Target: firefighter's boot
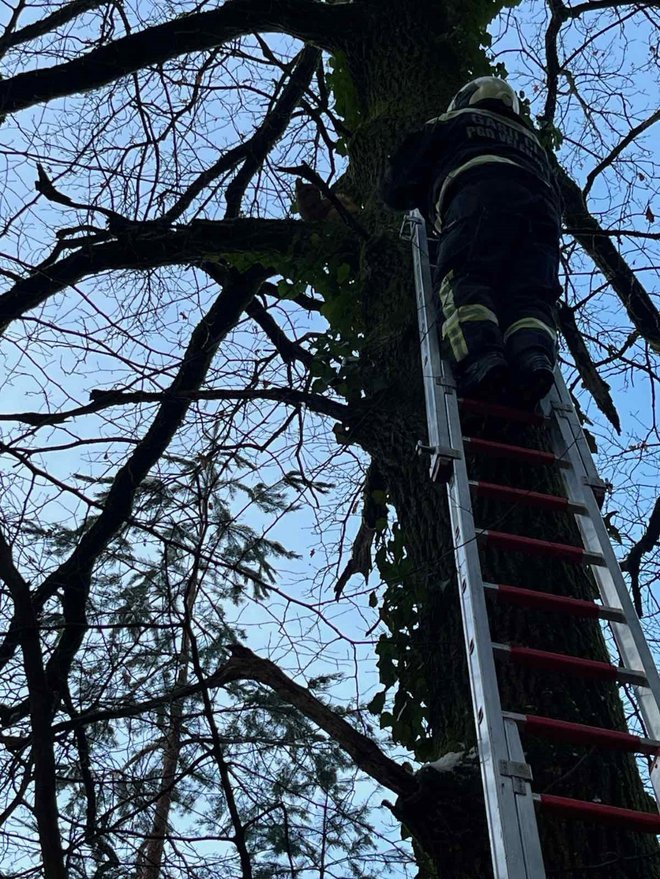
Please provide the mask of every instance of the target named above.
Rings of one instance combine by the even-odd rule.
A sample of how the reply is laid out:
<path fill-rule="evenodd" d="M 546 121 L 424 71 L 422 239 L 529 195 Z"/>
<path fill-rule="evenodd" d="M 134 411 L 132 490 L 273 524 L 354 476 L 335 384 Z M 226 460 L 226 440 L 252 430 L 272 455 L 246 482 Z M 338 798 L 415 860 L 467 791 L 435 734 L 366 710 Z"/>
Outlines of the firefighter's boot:
<path fill-rule="evenodd" d="M 502 395 L 508 382 L 508 369 L 506 361 L 500 352 L 490 352 L 483 355 L 465 367 L 458 370 L 457 381 L 458 392 L 461 396 L 482 399 L 498 400 Z"/>
<path fill-rule="evenodd" d="M 553 365 L 547 353 L 540 349 L 530 348 L 516 356 L 511 366 L 514 373 L 520 402 L 524 407 L 534 407 L 550 390 L 554 382 Z"/>

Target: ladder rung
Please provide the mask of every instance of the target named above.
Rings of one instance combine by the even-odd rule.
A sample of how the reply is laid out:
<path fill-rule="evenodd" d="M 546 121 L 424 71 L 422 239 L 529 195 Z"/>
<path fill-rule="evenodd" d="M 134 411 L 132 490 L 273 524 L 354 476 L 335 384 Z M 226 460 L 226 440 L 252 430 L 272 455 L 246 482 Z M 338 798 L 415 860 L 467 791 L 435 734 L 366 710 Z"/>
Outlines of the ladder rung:
<path fill-rule="evenodd" d="M 628 733 L 540 716 L 503 712 L 503 718 L 515 721 L 521 729 L 554 741 L 564 741 L 578 744 L 595 745 L 612 749 L 655 756 L 660 755 L 660 742 Z"/>
<path fill-rule="evenodd" d="M 509 645 L 493 643 L 493 649 L 496 655 L 513 661 L 521 665 L 555 671 L 603 680 L 609 680 L 629 683 L 639 686 L 647 686 L 647 680 L 644 672 L 612 665 L 605 662 L 515 645 Z"/>
<path fill-rule="evenodd" d="M 582 514 L 586 512 L 584 505 L 572 502 L 567 498 L 523 489 L 519 489 L 499 484 L 482 481 L 470 481 L 470 487 L 477 496 L 523 504 L 549 510 Z"/>
<path fill-rule="evenodd" d="M 474 414 L 487 416 L 491 416 L 514 422 L 538 426 L 544 425 L 548 422 L 548 418 L 540 414 L 516 408 L 492 403 L 472 398 L 459 398 L 458 401 L 461 411 L 470 414 Z"/>
<path fill-rule="evenodd" d="M 564 459 L 559 458 L 552 453 L 529 448 L 472 437 L 464 437 L 464 443 L 467 447 L 475 452 L 497 458 L 506 458 L 534 465 L 548 466 L 557 464 L 562 467 L 570 468 L 570 462 Z"/>
<path fill-rule="evenodd" d="M 496 548 L 518 551 L 533 555 L 548 556 L 577 564 L 606 566 L 606 562 L 601 554 L 589 552 L 582 547 L 541 540 L 508 533 L 489 530 L 482 530 L 477 532 L 477 537 L 483 542 Z"/>
<path fill-rule="evenodd" d="M 623 610 L 616 608 L 599 605 L 592 601 L 564 596 L 501 584 L 485 583 L 484 587 L 495 592 L 498 598 L 518 606 L 536 608 L 546 611 L 553 611 L 583 618 L 596 618 L 613 620 L 622 623 L 626 623 L 626 618 Z"/>
<path fill-rule="evenodd" d="M 533 794 L 535 801 L 539 803 L 542 808 L 568 818 L 594 821 L 654 834 L 660 833 L 660 814 L 643 812 L 599 803 L 546 794 Z"/>

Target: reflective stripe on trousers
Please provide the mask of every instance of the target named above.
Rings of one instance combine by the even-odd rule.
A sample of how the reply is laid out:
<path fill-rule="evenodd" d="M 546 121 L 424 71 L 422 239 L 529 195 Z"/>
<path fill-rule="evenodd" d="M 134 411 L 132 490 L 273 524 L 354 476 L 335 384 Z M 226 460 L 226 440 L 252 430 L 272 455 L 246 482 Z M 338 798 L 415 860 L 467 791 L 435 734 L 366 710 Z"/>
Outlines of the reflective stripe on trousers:
<path fill-rule="evenodd" d="M 556 342 L 557 336 L 555 329 L 537 318 L 528 317 L 517 320 L 507 328 L 503 336 L 504 343 L 516 332 L 525 329 L 529 329 L 544 332 L 549 335 L 553 342 Z"/>
<path fill-rule="evenodd" d="M 457 363 L 464 359 L 469 353 L 468 346 L 461 326 L 467 322 L 488 321 L 498 327 L 498 321 L 494 312 L 485 306 L 477 304 L 464 305 L 456 307 L 452 285 L 454 273 L 450 271 L 443 279 L 440 286 L 439 294 L 444 321 L 442 325 L 441 335 L 443 340 L 449 343 L 454 358 Z"/>

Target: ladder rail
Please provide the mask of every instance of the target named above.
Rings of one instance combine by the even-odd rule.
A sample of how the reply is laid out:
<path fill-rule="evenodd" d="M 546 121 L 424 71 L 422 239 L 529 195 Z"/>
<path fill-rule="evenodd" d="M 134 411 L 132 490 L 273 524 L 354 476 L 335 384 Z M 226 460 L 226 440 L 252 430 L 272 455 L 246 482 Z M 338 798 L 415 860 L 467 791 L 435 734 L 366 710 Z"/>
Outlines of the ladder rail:
<path fill-rule="evenodd" d="M 576 450 L 579 457 L 579 462 L 587 484 L 591 487 L 601 507 L 607 485 L 600 477 L 596 468 L 591 451 L 587 442 L 582 426 L 579 421 L 572 398 L 558 364 L 555 369 L 555 380 L 553 388 L 544 402 L 545 408 L 549 404 L 555 417 L 560 413 L 563 417 L 569 434 L 572 438 L 572 445 Z"/>
<path fill-rule="evenodd" d="M 418 449 L 430 452 L 430 475 L 432 480 L 440 479 L 445 482 L 451 469 L 451 461 L 461 456 L 462 450 L 451 445 L 444 407 L 445 392 L 454 390 L 455 386 L 453 377 L 442 361 L 437 340 L 437 330 L 431 294 L 432 287 L 425 221 L 420 212 L 415 210 L 405 217 L 400 236 L 411 241 L 412 247 L 421 353 L 429 442 L 428 448 L 418 443 Z"/>
<path fill-rule="evenodd" d="M 620 568 L 594 495 L 592 474 L 581 466 L 584 460 L 584 437 L 576 436 L 566 407 L 555 407 L 555 417 L 550 425 L 556 440 L 555 448 L 572 462 L 572 468 L 561 471 L 569 499 L 586 507 L 586 515 L 575 515 L 585 548 L 600 553 L 606 562 L 605 566 L 592 569 L 603 603 L 623 610 L 626 623 L 611 622 L 610 627 L 622 661 L 626 667 L 643 670 L 648 682 L 648 687 L 633 687 L 635 698 L 641 714 L 647 736 L 652 739 L 660 739 L 660 677 Z M 660 802 L 660 762 L 655 759 L 650 775 L 656 798 Z M 558 381 L 560 399 L 562 394 L 563 379 L 560 375 Z"/>
<path fill-rule="evenodd" d="M 517 810 L 519 831 L 523 844 L 525 860 L 526 874 L 532 879 L 545 877 L 545 871 L 534 804 L 535 800 L 531 788 L 531 770 L 528 779 L 522 781 L 525 787 L 525 795 L 528 800 L 526 807 Z M 510 758 L 513 764 L 525 765 L 525 756 L 520 737 L 518 722 L 503 715 L 506 736 Z"/>
<path fill-rule="evenodd" d="M 523 836 L 517 799 L 532 791 L 516 791 L 515 778 L 501 776 L 501 764 L 512 760 L 508 745 L 513 733 L 507 738 L 503 720 L 479 557 L 476 530 L 474 524 L 465 462 L 464 458 L 454 462 L 454 472 L 447 485 L 464 634 L 480 760 L 487 810 L 495 879 L 505 879 L 541 877 L 545 873 L 527 871 L 526 842 Z M 456 408 L 454 413 L 448 412 L 450 427 L 458 421 L 458 406 L 455 398 L 447 401 L 447 409 Z M 532 798 L 528 795 L 528 811 L 534 809 Z M 542 860 L 539 843 L 538 857 Z M 523 822 L 527 828 L 529 819 Z"/>
<path fill-rule="evenodd" d="M 526 766 L 516 724 L 505 725 L 500 699 L 475 527 L 473 519 L 470 489 L 463 449 L 458 403 L 453 380 L 447 381 L 448 371 L 441 357 L 432 299 L 425 224 L 418 214 L 411 233 L 423 361 L 423 371 L 431 444 L 452 451 L 447 489 L 470 683 L 495 879 L 541 879 L 545 876 L 530 782 L 516 773 Z M 442 394 L 438 393 L 437 375 L 442 381 Z M 438 470 L 432 465 L 432 478 Z"/>

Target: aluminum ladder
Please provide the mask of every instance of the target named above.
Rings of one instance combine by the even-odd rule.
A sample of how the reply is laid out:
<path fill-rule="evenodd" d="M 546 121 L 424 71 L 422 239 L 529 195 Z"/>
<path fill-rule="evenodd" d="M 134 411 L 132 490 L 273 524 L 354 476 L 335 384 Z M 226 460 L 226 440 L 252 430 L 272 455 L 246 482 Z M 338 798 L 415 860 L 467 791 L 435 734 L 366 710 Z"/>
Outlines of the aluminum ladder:
<path fill-rule="evenodd" d="M 446 483 L 462 612 L 462 619 L 495 879 L 544 879 L 545 873 L 536 817 L 537 808 L 568 817 L 606 822 L 641 831 L 660 833 L 660 815 L 558 796 L 532 793 L 532 769 L 526 762 L 519 733 L 522 728 L 552 740 L 614 748 L 652 756 L 651 780 L 656 798 L 660 802 L 660 679 L 608 536 L 600 511 L 605 486 L 598 476 L 583 432 L 559 368 L 555 374 L 555 386 L 543 403 L 543 415 L 473 400 L 459 400 L 449 365 L 441 357 L 432 293 L 426 224 L 416 210 L 405 218 L 400 236 L 412 243 L 429 441 L 428 445 L 419 443 L 418 450 L 430 454 L 430 478 Z M 520 664 L 631 684 L 647 737 L 545 717 L 517 714 L 502 710 L 494 657 Z M 621 666 L 529 648 L 492 642 L 485 593 L 489 591 L 500 600 L 519 606 L 608 621 L 620 656 Z M 480 543 L 539 556 L 548 556 L 591 567 L 600 592 L 600 603 L 483 581 L 478 549 Z M 473 494 L 528 504 L 546 510 L 563 510 L 574 514 L 584 545 L 570 546 L 475 527 L 472 510 Z M 540 466 L 559 465 L 566 490 L 563 497 L 515 489 L 492 483 L 469 481 L 464 451 L 467 445 L 476 453 L 513 459 Z M 546 425 L 551 434 L 552 453 L 463 436 L 460 415 L 470 412 L 527 424 Z"/>

